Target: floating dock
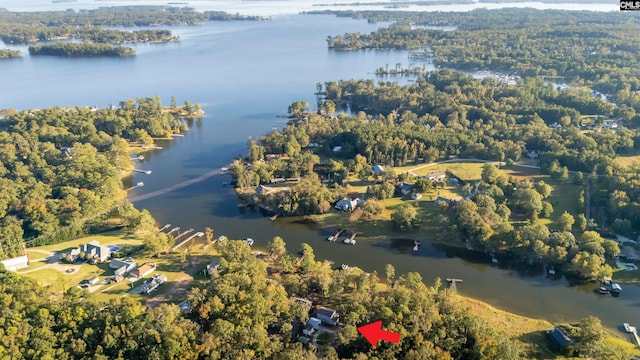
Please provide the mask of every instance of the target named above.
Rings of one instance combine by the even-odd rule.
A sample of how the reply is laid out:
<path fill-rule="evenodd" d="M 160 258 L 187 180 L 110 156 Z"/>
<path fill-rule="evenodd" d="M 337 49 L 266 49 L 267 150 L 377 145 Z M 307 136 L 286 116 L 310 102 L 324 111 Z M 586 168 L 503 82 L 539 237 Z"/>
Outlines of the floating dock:
<path fill-rule="evenodd" d="M 194 231 L 194 230 L 195 229 L 191 228 L 187 230 L 181 233 L 180 233 L 174 237 L 174 240 L 178 240 L 184 236 Z"/>
<path fill-rule="evenodd" d="M 167 234 L 171 234 L 176 231 L 179 231 L 180 229 L 180 227 L 174 227 L 174 228 L 168 231 Z"/>
<path fill-rule="evenodd" d="M 337 231 L 335 235 L 331 236 L 330 236 L 326 239 L 331 242 L 335 242 L 339 237 L 345 230 L 341 229 Z"/>
<path fill-rule="evenodd" d="M 166 229 L 171 227 L 171 224 L 165 224 L 163 227 L 158 230 L 158 232 L 162 232 L 162 231 L 166 230 Z"/>
<path fill-rule="evenodd" d="M 462 279 L 448 278 L 447 277 L 446 281 L 449 282 L 450 288 L 457 292 L 457 285 L 455 285 L 459 282 L 463 282 L 463 280 Z"/>

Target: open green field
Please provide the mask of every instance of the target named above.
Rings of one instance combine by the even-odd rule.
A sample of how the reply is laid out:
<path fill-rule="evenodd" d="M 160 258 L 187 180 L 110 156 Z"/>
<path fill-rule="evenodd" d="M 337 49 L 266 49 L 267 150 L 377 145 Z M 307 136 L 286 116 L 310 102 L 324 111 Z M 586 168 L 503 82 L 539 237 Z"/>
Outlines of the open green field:
<path fill-rule="evenodd" d="M 431 166 L 419 167 L 415 170 L 411 170 L 411 172 L 419 176 L 424 176 L 430 173 L 450 171 L 462 180 L 467 181 L 481 180 L 482 167 L 484 163 L 480 162 L 452 162 L 450 163 L 435 164 Z"/>
<path fill-rule="evenodd" d="M 625 155 L 620 155 L 615 158 L 615 161 L 620 165 L 624 167 L 630 167 L 636 165 L 640 165 L 640 152 L 636 152 L 636 153 Z"/>

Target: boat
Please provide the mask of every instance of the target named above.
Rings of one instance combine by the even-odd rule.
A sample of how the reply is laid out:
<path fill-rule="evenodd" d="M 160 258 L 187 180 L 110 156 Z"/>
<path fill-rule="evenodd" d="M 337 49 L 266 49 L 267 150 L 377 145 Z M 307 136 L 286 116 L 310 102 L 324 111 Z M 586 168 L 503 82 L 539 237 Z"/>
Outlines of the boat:
<path fill-rule="evenodd" d="M 621 286 L 617 283 L 612 283 L 611 285 L 611 289 L 610 291 L 614 293 L 620 293 L 622 291 Z"/>
<path fill-rule="evenodd" d="M 328 237 L 327 240 L 331 242 L 335 241 L 335 237 L 332 235 Z"/>
<path fill-rule="evenodd" d="M 270 220 L 272 220 L 272 221 L 277 219 L 278 215 L 277 214 L 272 216 L 271 215 Z"/>
<path fill-rule="evenodd" d="M 630 333 L 632 332 L 632 328 L 629 323 L 624 323 L 623 325 L 624 329 L 626 332 Z"/>
<path fill-rule="evenodd" d="M 608 294 L 611 292 L 605 287 L 600 287 L 598 291 L 601 294 Z"/>
<path fill-rule="evenodd" d="M 245 242 L 250 246 L 252 246 L 254 244 L 254 240 L 250 238 L 248 238 L 243 241 Z"/>
<path fill-rule="evenodd" d="M 413 251 L 418 251 L 419 249 L 420 244 L 421 246 L 421 242 L 417 240 L 415 240 L 414 243 Z"/>
<path fill-rule="evenodd" d="M 342 264 L 341 267 L 342 270 L 346 270 L 351 269 L 351 266 L 344 264 Z"/>
<path fill-rule="evenodd" d="M 346 244 L 356 245 L 354 244 L 356 243 L 355 239 L 347 238 L 345 238 L 343 242 Z"/>
<path fill-rule="evenodd" d="M 223 235 L 221 236 L 219 236 L 216 241 L 222 241 L 227 240 L 227 237 Z"/>

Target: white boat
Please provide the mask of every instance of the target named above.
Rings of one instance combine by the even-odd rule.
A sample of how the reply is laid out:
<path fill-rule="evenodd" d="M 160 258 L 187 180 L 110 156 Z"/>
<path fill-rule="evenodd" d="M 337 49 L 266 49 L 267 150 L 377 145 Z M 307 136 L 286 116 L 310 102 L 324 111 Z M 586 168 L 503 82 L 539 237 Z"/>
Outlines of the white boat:
<path fill-rule="evenodd" d="M 227 240 L 227 237 L 223 235 L 224 236 L 219 236 L 217 239 L 217 241 L 222 241 Z"/>
<path fill-rule="evenodd" d="M 632 332 L 632 328 L 629 323 L 624 323 L 623 325 L 624 329 L 626 332 L 630 333 Z"/>
<path fill-rule="evenodd" d="M 347 244 L 355 245 L 356 242 L 355 239 L 345 238 L 344 243 Z"/>
<path fill-rule="evenodd" d="M 621 286 L 617 283 L 612 283 L 611 286 L 611 292 L 621 293 L 620 292 L 622 291 Z"/>
<path fill-rule="evenodd" d="M 327 240 L 331 242 L 335 240 L 334 236 L 332 235 L 328 237 Z"/>
<path fill-rule="evenodd" d="M 245 239 L 247 240 L 243 240 L 250 246 L 252 246 L 254 244 L 254 240 L 250 238 Z"/>

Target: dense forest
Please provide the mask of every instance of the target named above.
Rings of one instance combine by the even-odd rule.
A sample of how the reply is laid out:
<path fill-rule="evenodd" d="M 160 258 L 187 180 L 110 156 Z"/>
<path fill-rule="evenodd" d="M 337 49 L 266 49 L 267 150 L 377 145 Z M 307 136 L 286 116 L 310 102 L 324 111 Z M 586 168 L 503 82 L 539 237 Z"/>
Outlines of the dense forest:
<path fill-rule="evenodd" d="M 82 43 L 56 43 L 58 44 L 42 45 L 33 45 L 28 48 L 29 54 L 33 56 L 44 55 L 70 57 L 126 57 L 135 56 L 135 51 L 132 47 L 115 46 L 108 44 Z"/>
<path fill-rule="evenodd" d="M 18 58 L 22 56 L 21 51 L 17 50 L 4 49 L 0 49 L 0 59 Z"/>
<path fill-rule="evenodd" d="M 4 304 L 0 312 L 0 356 L 21 359 L 239 359 L 479 359 L 518 359 L 531 357 L 499 329 L 492 328 L 469 311 L 450 289 L 441 289 L 439 279 L 429 288 L 417 272 L 396 276 L 393 266 L 387 265 L 383 280 L 375 273 L 366 273 L 359 269 L 333 270 L 327 262 L 316 261 L 311 246 L 303 244 L 298 258 L 288 253 L 283 239 L 276 237 L 270 242 L 266 259 L 262 260 L 252 254 L 249 246 L 240 241 L 220 241 L 213 246 L 221 259 L 219 267 L 208 280 L 203 279 L 187 296 L 192 307 L 183 313 L 174 304 L 164 304 L 154 308 L 146 308 L 138 301 L 125 297 L 106 304 L 95 301 L 90 293 L 74 287 L 59 298 L 47 297 L 47 290 L 15 274 L 0 272 L 0 287 Z M 614 345 L 604 343 L 605 332 L 598 319 L 589 316 L 571 328 L 578 352 L 586 358 L 628 359 L 629 355 Z M 308 318 L 315 314 L 316 306 L 330 306 L 340 314 L 340 325 L 322 333 L 306 348 L 297 340 Z M 384 327 L 403 335 L 399 344 L 383 343 L 373 349 L 357 331 L 355 326 L 382 319 Z M 311 308 L 295 298 L 310 299 Z"/>
<path fill-rule="evenodd" d="M 121 7 L 102 7 L 95 10 L 31 12 L 11 12 L 0 8 L 0 39 L 6 43 L 23 44 L 39 41 L 74 38 L 86 41 L 105 43 L 140 42 L 146 42 L 150 41 L 163 42 L 176 40 L 169 30 L 141 30 L 137 31 L 109 30 L 102 28 L 119 26 L 132 27 L 136 26 L 187 25 L 193 25 L 212 20 L 261 20 L 261 17 L 245 16 L 217 11 L 198 12 L 191 8 L 181 8 L 165 6 L 125 6 Z"/>
<path fill-rule="evenodd" d="M 640 80 L 636 70 L 639 66 L 640 40 L 632 35 L 640 30 L 640 16 L 631 12 L 617 13 L 519 9 L 503 9 L 499 10 L 476 10 L 464 13 L 340 12 L 340 16 L 366 17 L 373 21 L 397 21 L 396 25 L 367 34 L 358 33 L 330 36 L 327 41 L 330 48 L 351 50 L 360 49 L 424 49 L 429 51 L 437 65 L 459 69 L 486 69 L 511 73 L 520 76 L 534 76 L 565 77 L 562 82 L 588 85 L 601 92 L 612 95 L 614 101 L 640 112 L 640 100 L 636 92 L 640 89 Z M 422 25 L 456 26 L 456 30 L 448 31 L 421 28 Z"/>
<path fill-rule="evenodd" d="M 131 143 L 148 144 L 153 142 L 152 137 L 166 137 L 183 129 L 181 122 L 168 112 L 164 112 L 159 98 L 142 98 L 120 102 L 119 108 L 105 109 L 73 108 L 51 108 L 40 110 L 2 110 L 0 138 L 0 236 L 0 257 L 5 258 L 21 254 L 25 244 L 32 245 L 67 240 L 88 230 L 86 222 L 113 209 L 124 200 L 125 194 L 122 188 L 121 176 L 132 168 L 129 150 Z M 136 209 L 122 208 L 118 210 L 132 211 Z"/>

